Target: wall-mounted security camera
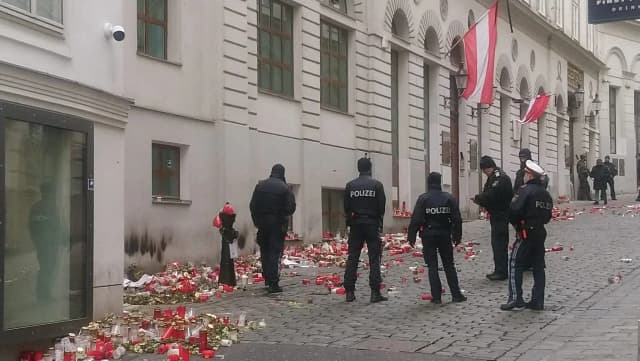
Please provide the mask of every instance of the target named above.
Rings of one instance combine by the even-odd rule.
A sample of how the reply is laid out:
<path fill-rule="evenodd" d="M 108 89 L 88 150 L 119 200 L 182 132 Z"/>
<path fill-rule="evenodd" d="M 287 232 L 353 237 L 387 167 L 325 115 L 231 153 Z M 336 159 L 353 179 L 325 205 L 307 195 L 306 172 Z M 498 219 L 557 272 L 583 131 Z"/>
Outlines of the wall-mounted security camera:
<path fill-rule="evenodd" d="M 117 25 L 113 25 L 110 23 L 106 23 L 104 28 L 105 30 L 105 36 L 107 39 L 112 38 L 116 41 L 120 42 L 124 40 L 126 35 L 124 27 Z"/>

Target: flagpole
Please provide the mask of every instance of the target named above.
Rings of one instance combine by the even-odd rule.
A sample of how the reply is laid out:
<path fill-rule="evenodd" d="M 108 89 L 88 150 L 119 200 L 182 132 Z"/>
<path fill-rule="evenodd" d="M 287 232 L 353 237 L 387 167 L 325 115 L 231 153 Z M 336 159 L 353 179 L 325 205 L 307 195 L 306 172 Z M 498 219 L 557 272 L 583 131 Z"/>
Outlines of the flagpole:
<path fill-rule="evenodd" d="M 508 18 L 510 26 L 510 29 L 512 34 L 514 33 L 512 20 L 510 6 L 510 0 L 507 0 L 507 10 Z"/>
<path fill-rule="evenodd" d="M 477 19 L 473 25 L 468 30 L 465 34 L 471 30 L 474 27 L 489 14 L 489 10 L 488 10 L 484 12 L 484 13 L 481 17 Z M 457 40 L 451 47 L 447 53 L 446 52 L 445 57 L 448 57 L 456 46 L 464 39 L 464 35 Z M 500 1 L 496 0 L 496 3 Z"/>

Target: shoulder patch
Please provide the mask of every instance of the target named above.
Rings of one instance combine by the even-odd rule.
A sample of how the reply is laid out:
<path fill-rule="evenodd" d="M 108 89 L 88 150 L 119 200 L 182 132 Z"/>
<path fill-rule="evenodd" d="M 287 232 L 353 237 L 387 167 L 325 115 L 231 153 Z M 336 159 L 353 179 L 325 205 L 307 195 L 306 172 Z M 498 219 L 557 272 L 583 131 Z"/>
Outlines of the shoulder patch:
<path fill-rule="evenodd" d="M 497 169 L 494 173 L 494 174 L 496 177 L 500 177 L 501 175 L 499 171 Z"/>
<path fill-rule="evenodd" d="M 500 183 L 498 182 L 500 181 L 496 180 L 492 183 L 492 187 L 498 187 L 496 186 Z"/>

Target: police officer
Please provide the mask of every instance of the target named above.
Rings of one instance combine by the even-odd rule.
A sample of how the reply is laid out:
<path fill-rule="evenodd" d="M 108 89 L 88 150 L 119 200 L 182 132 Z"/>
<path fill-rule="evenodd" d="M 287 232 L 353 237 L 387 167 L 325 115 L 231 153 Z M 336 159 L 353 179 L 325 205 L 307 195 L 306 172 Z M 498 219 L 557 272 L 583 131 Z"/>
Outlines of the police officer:
<path fill-rule="evenodd" d="M 428 266 L 429 283 L 431 287 L 432 303 L 441 305 L 441 283 L 438 272 L 438 265 L 437 254 L 439 253 L 451 292 L 453 302 L 465 302 L 466 298 L 461 292 L 454 263 L 452 242 L 456 245 L 460 244 L 462 233 L 462 220 L 457 200 L 448 193 L 442 191 L 441 182 L 441 173 L 433 172 L 427 177 L 428 192 L 420 196 L 417 200 L 408 230 L 408 240 L 411 246 L 415 245 L 418 230 L 423 241 L 424 259 Z"/>
<path fill-rule="evenodd" d="M 486 209 L 490 216 L 491 232 L 491 242 L 494 258 L 494 272 L 485 276 L 491 280 L 506 280 L 508 271 L 508 245 L 509 241 L 508 212 L 513 194 L 511 180 L 501 169 L 497 167 L 493 159 L 488 156 L 482 156 L 480 162 L 480 167 L 482 171 L 488 178 L 483 188 L 483 192 L 475 196 L 472 201 Z"/>
<path fill-rule="evenodd" d="M 278 293 L 283 291 L 279 284 L 279 270 L 280 260 L 284 247 L 284 240 L 288 226 L 289 218 L 296 210 L 295 197 L 287 185 L 285 177 L 285 168 L 279 164 L 275 164 L 272 168 L 270 177 L 259 182 L 255 188 L 250 203 L 250 209 L 253 222 L 258 229 L 258 234 L 257 238 L 261 253 L 261 260 L 265 282 L 269 293 Z"/>
<path fill-rule="evenodd" d="M 532 153 L 528 148 L 524 148 L 519 151 L 520 168 L 516 173 L 514 184 L 514 193 L 516 193 L 521 186 L 525 184 L 524 179 L 525 168 L 525 164 L 527 160 L 532 160 Z M 549 178 L 545 173 L 541 178 L 543 186 L 546 190 L 547 186 L 548 188 Z"/>
<path fill-rule="evenodd" d="M 577 196 L 578 200 L 592 200 L 590 188 L 589 184 L 588 179 L 590 173 L 587 164 L 586 154 L 581 154 L 576 166 L 577 173 L 579 178 L 579 183 L 578 194 Z"/>
<path fill-rule="evenodd" d="M 545 270 L 544 272 L 545 241 L 547 234 L 544 226 L 551 220 L 553 204 L 552 198 L 542 185 L 540 177 L 544 174 L 544 170 L 533 161 L 527 161 L 525 168 L 525 185 L 520 188 L 510 207 L 510 222 L 516 229 L 517 235 L 510 258 L 509 277 L 509 301 L 499 307 L 503 310 L 521 309 L 525 307 L 535 310 L 544 310 L 544 304 Z M 533 265 L 533 273 L 534 283 L 530 302 L 525 303 L 522 296 L 522 287 L 523 271 L 529 264 Z"/>
<path fill-rule="evenodd" d="M 615 188 L 615 184 L 614 177 L 618 175 L 618 171 L 616 166 L 610 161 L 610 157 L 608 154 L 605 158 L 604 162 L 604 166 L 608 168 L 608 170 L 609 176 L 607 180 L 607 184 L 610 189 L 610 193 L 612 201 L 613 200 L 617 200 L 616 195 Z"/>
<path fill-rule="evenodd" d="M 357 270 L 362 247 L 366 241 L 370 265 L 369 284 L 371 291 L 370 301 L 373 303 L 388 300 L 382 296 L 380 291 L 381 279 L 380 265 L 382 252 L 382 244 L 380 236 L 385 210 L 386 199 L 382 183 L 373 178 L 371 174 L 372 164 L 368 158 L 359 158 L 357 165 L 360 176 L 348 183 L 345 188 L 344 199 L 344 207 L 347 224 L 350 228 L 348 244 L 348 257 L 344 280 L 344 285 L 346 292 L 346 302 L 353 302 L 355 298 L 355 289 Z"/>

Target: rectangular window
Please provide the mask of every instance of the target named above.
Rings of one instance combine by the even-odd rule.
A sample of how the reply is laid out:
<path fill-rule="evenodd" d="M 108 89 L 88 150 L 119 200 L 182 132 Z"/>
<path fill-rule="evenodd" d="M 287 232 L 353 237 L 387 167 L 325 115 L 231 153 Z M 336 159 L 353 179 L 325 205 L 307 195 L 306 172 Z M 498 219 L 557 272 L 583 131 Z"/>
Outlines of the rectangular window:
<path fill-rule="evenodd" d="M 444 132 L 444 130 L 441 134 L 442 153 L 441 157 L 442 161 L 442 165 L 449 166 L 451 165 L 451 144 L 450 133 L 448 132 Z"/>
<path fill-rule="evenodd" d="M 259 7 L 258 30 L 258 84 L 260 89 L 289 97 L 293 97 L 293 8 L 277 0 L 258 0 Z"/>
<path fill-rule="evenodd" d="M 542 14 L 542 15 L 546 15 L 546 0 L 538 0 L 538 12 Z"/>
<path fill-rule="evenodd" d="M 321 104 L 331 108 L 346 112 L 348 112 L 348 32 L 341 28 L 325 22 L 321 22 Z"/>
<path fill-rule="evenodd" d="M 562 0 L 555 0 L 555 22 L 557 26 L 562 27 L 563 27 L 564 23 L 564 1 Z"/>
<path fill-rule="evenodd" d="M 572 2 L 572 30 L 571 35 L 573 39 L 580 40 L 580 5 L 578 1 L 574 0 Z"/>
<path fill-rule="evenodd" d="M 172 146 L 161 144 L 152 144 L 152 192 L 154 197 L 158 197 L 180 199 L 180 147 Z"/>
<path fill-rule="evenodd" d="M 395 210 L 399 207 L 399 201 L 396 196 L 399 188 L 399 55 L 397 51 L 392 50 L 391 53 L 391 136 L 392 168 L 392 182 L 393 192 L 392 205 Z"/>
<path fill-rule="evenodd" d="M 167 59 L 167 39 L 168 31 L 167 20 L 168 12 L 167 5 L 167 0 L 137 0 L 137 34 L 138 52 L 160 59 Z"/>
<path fill-rule="evenodd" d="M 322 0 L 322 4 L 323 3 L 328 6 L 339 12 L 346 14 L 348 13 L 347 4 L 347 0 Z"/>
<path fill-rule="evenodd" d="M 87 321 L 91 311 L 92 297 L 91 267 L 92 263 L 92 197 L 88 188 L 92 165 L 91 142 L 93 138 L 89 122 L 43 111 L 2 103 L 0 131 L 4 142 L 1 159 L 4 183 L 0 190 L 3 230 L 0 237 L 0 279 L 5 280 L 0 285 L 0 339 L 16 339 L 20 341 L 36 338 L 40 339 L 69 332 Z M 32 119 L 41 119 L 47 124 L 32 122 Z"/>
<path fill-rule="evenodd" d="M 470 160 L 469 158 L 470 164 L 470 170 L 475 171 L 478 169 L 479 164 L 479 160 L 478 158 L 479 154 L 478 144 L 477 140 L 473 139 L 469 141 L 469 148 Z"/>
<path fill-rule="evenodd" d="M 617 129 L 616 125 L 617 121 L 617 89 L 613 87 L 610 87 L 609 92 L 609 120 L 610 142 L 610 154 L 616 154 L 616 148 L 617 150 L 616 141 L 617 140 L 616 133 Z"/>
<path fill-rule="evenodd" d="M 49 20 L 57 23 L 62 24 L 63 20 L 62 13 L 63 7 L 62 0 L 0 0 L 2 2 L 29 14 L 30 15 Z"/>

